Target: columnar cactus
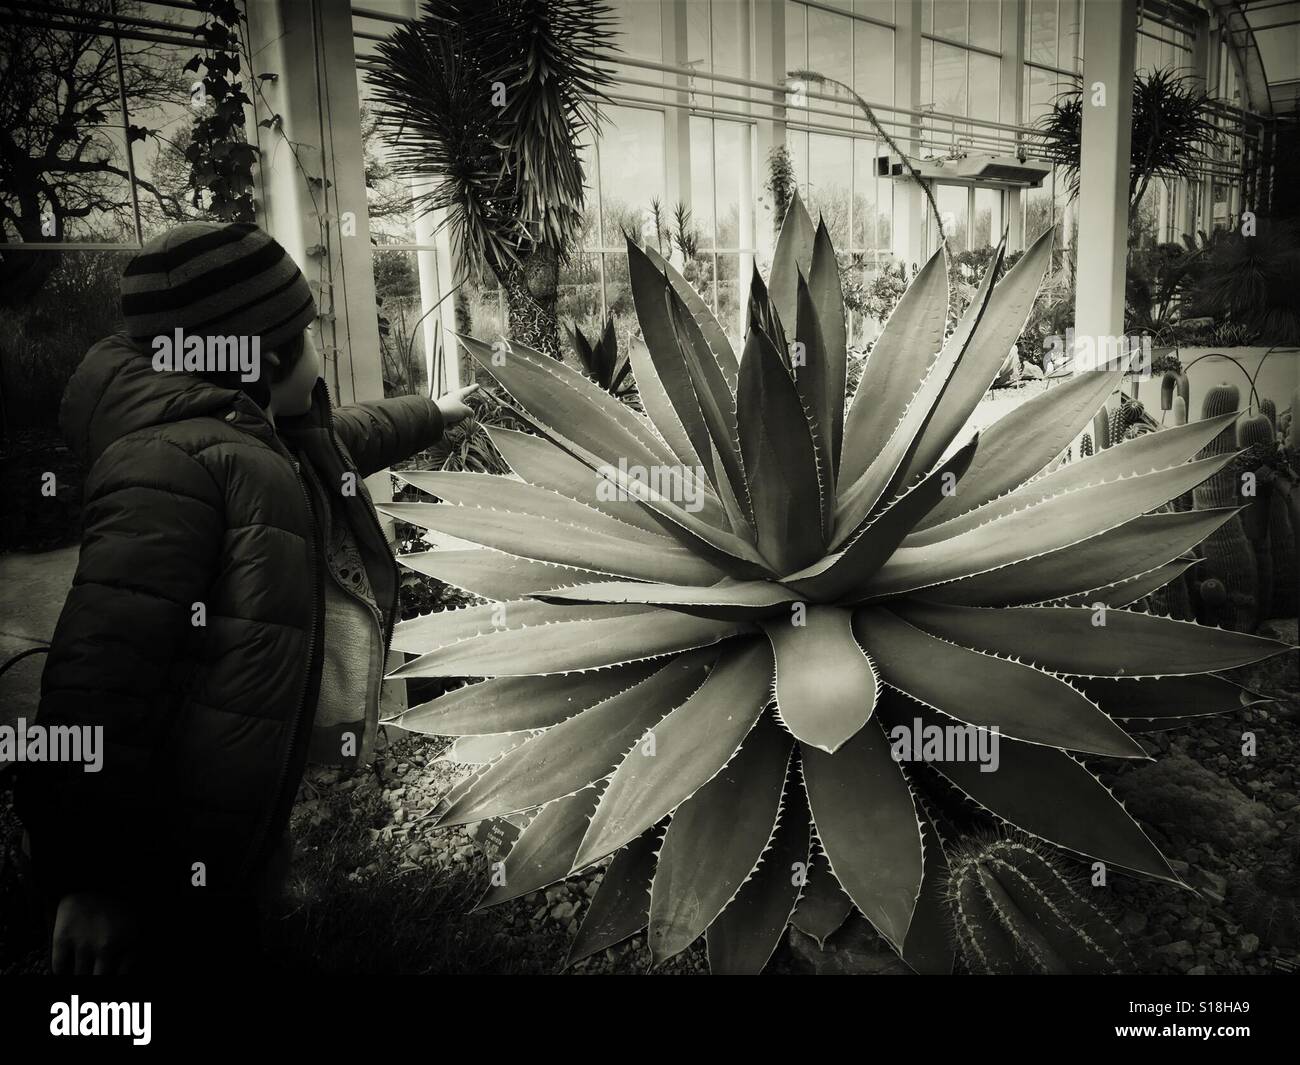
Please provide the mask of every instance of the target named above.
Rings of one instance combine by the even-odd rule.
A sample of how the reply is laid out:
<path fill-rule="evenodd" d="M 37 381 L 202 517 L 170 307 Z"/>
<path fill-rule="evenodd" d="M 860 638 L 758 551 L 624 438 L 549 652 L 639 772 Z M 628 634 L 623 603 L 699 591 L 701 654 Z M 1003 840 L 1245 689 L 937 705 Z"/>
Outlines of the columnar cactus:
<path fill-rule="evenodd" d="M 954 950 L 941 893 L 948 862 L 925 809 L 955 803 L 945 779 L 993 815 L 1055 845 L 1139 874 L 1176 883 L 1176 874 L 1132 818 L 1075 756 L 1146 758 L 1125 719 L 1139 700 L 1144 717 L 1177 716 L 1216 673 L 1286 651 L 1286 644 L 1123 609 L 1187 568 L 1186 553 L 1233 512 L 1151 513 L 1225 466 L 1231 455 L 1190 462 L 1232 417 L 1150 434 L 1044 473 L 1122 381 L 1122 370 L 1083 371 L 1023 404 L 971 441 L 953 449 L 1024 326 L 1052 254 L 1049 230 L 995 284 L 1006 250 L 1001 246 L 956 330 L 946 337 L 947 262 L 940 252 L 921 269 L 886 324 L 847 403 L 845 313 L 834 247 L 796 199 L 784 222 L 768 280 L 752 277 L 748 334 L 738 357 L 703 298 L 659 255 L 628 242 L 629 281 L 644 341 L 629 350 L 644 413 L 628 408 L 574 369 L 521 345 L 461 340 L 537 434 L 489 431 L 516 476 L 431 472 L 400 475 L 441 502 L 390 504 L 383 510 L 455 543 L 408 559 L 409 565 L 491 601 L 402 622 L 392 646 L 419 656 L 395 671 L 401 677 L 485 678 L 405 712 L 399 726 L 436 735 L 515 734 L 496 760 L 454 788 L 436 812 L 445 827 L 536 810 L 506 858 L 490 902 L 524 894 L 613 858 L 572 951 L 575 960 L 646 928 L 653 960 L 670 958 L 704 935 L 714 971 L 759 972 L 797 908 L 815 837 L 842 891 L 914 970 L 950 971 Z M 901 739 L 954 720 L 1000 736 L 996 774 L 960 753 L 915 768 Z"/>
<path fill-rule="evenodd" d="M 1170 421 L 1172 426 L 1181 426 L 1187 424 L 1188 418 L 1187 402 L 1181 395 L 1174 397 Z"/>
<path fill-rule="evenodd" d="M 1253 631 L 1259 620 L 1259 595 L 1257 562 L 1240 517 L 1234 515 L 1200 544 L 1199 552 L 1204 561 L 1197 569 L 1197 580 L 1218 580 L 1226 591 L 1227 603 L 1221 610 L 1215 609 L 1220 623 L 1241 632 Z M 1197 509 L 1238 507 L 1241 503 L 1239 474 L 1227 465 L 1194 489 L 1193 498 Z M 1235 385 L 1222 384 L 1208 390 L 1202 408 L 1202 422 L 1215 418 L 1226 418 L 1236 411 L 1241 396 Z M 1202 459 L 1234 455 L 1238 445 L 1235 426 L 1230 423 L 1199 453 Z M 1205 614 L 1197 614 L 1203 620 L 1210 620 Z"/>
<path fill-rule="evenodd" d="M 1276 404 L 1271 398 L 1262 398 L 1260 401 L 1260 412 L 1268 419 L 1273 434 L 1276 435 L 1278 423 Z"/>
<path fill-rule="evenodd" d="M 950 859 L 951 875 L 948 893 L 961 952 L 971 972 L 988 975 L 1035 974 L 1114 974 L 1132 967 L 1123 937 L 1037 846 L 1011 838 L 967 846 Z"/>

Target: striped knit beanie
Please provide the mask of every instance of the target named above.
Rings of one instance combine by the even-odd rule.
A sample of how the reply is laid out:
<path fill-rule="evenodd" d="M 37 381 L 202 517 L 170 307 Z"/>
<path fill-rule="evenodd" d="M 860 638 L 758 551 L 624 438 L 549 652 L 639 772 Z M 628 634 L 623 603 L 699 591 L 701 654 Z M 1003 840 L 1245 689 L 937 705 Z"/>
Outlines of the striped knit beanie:
<path fill-rule="evenodd" d="M 307 281 L 285 249 L 264 231 L 249 223 L 185 223 L 147 242 L 125 268 L 121 283 L 121 307 L 127 333 L 136 341 L 148 345 L 154 337 L 180 330 L 193 335 L 259 337 L 262 354 L 301 334 L 316 318 L 316 305 Z"/>

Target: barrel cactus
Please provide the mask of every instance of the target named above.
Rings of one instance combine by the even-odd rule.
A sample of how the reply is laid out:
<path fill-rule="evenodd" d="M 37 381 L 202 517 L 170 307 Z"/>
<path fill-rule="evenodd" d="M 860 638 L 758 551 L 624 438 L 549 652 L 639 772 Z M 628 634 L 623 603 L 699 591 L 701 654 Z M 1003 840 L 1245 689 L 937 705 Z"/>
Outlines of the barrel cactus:
<path fill-rule="evenodd" d="M 1057 867 L 1057 861 L 1032 840 L 998 839 L 966 844 L 953 855 L 948 893 L 957 937 L 965 963 L 972 972 L 985 975 L 1040 974 L 1113 974 L 1131 968 L 1131 958 L 1120 932 L 1082 895 L 1079 887 Z"/>
<path fill-rule="evenodd" d="M 432 472 L 401 475 L 440 502 L 391 504 L 383 510 L 427 530 L 437 548 L 403 560 L 488 602 L 402 622 L 392 646 L 415 655 L 394 676 L 479 679 L 403 714 L 397 724 L 428 735 L 489 736 L 497 757 L 454 787 L 435 812 L 444 827 L 529 813 L 484 902 L 504 901 L 610 860 L 572 949 L 573 960 L 647 929 L 652 958 L 662 962 L 704 936 L 714 972 L 761 971 L 795 912 L 815 856 L 899 956 L 918 971 L 950 971 L 955 953 L 942 895 L 948 865 L 925 805 L 954 801 L 935 771 L 985 809 L 1043 840 L 1142 876 L 1178 881 L 1146 834 L 1074 755 L 1146 758 L 1128 717 L 1186 716 L 1191 705 L 1222 709 L 1217 672 L 1284 651 L 1278 642 L 1122 609 L 1191 565 L 1185 553 L 1234 512 L 1150 513 L 1221 468 L 1232 456 L 1189 462 L 1236 415 L 1145 435 L 1037 477 L 1078 435 L 1121 381 L 1122 368 L 1083 372 L 1025 403 L 975 439 L 958 439 L 1023 327 L 1052 253 L 1047 233 L 993 287 L 1006 251 L 1002 246 L 956 330 L 946 339 L 947 262 L 939 253 L 919 271 L 876 341 L 851 404 L 846 402 L 846 327 L 838 270 L 828 234 L 796 200 L 785 217 L 768 281 L 752 277 L 747 335 L 739 358 L 707 306 L 668 261 L 628 241 L 629 278 L 644 341 L 628 349 L 645 414 L 626 407 L 575 370 L 516 343 L 461 340 L 538 435 L 490 430 L 514 476 Z M 896 733 L 955 721 L 1001 741 L 997 773 L 967 760 L 906 763 Z"/>

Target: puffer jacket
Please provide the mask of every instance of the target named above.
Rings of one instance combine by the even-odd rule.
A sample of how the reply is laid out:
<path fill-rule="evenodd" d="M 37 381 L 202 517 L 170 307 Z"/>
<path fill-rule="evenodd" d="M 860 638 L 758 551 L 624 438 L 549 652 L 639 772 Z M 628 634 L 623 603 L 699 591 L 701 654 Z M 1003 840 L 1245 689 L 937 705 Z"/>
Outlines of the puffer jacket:
<path fill-rule="evenodd" d="M 90 469 L 84 491 L 83 540 L 75 578 L 55 631 L 42 680 L 38 725 L 103 726 L 102 770 L 85 773 L 81 765 L 28 763 L 21 766 L 16 804 L 29 834 L 37 883 L 55 896 L 86 888 L 140 897 L 177 892 L 203 881 L 212 893 L 252 891 L 284 830 L 305 760 L 322 670 L 323 506 L 344 507 L 383 618 L 385 648 L 397 616 L 397 568 L 362 479 L 437 441 L 442 431 L 441 412 L 428 398 L 402 397 L 332 410 L 324 382 L 318 380 L 309 413 L 272 424 L 250 396 L 188 374 L 154 371 L 149 352 L 119 334 L 93 347 L 67 387 L 61 412 L 62 432 Z M 308 461 L 330 498 L 313 498 L 299 463 Z"/>

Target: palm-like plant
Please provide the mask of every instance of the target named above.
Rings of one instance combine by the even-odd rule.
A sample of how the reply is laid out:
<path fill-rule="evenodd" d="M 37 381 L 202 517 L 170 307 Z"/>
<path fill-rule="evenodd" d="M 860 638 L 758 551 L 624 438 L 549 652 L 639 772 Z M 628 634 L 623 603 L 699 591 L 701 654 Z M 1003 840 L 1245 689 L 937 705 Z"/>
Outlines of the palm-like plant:
<path fill-rule="evenodd" d="M 1163 68 L 1134 76 L 1132 111 L 1132 145 L 1129 188 L 1129 214 L 1130 224 L 1152 179 L 1157 175 L 1195 179 L 1201 163 L 1209 158 L 1210 149 L 1223 143 L 1223 134 L 1211 117 L 1212 98 L 1192 79 Z M 1047 158 L 1065 169 L 1071 193 L 1077 195 L 1078 187 L 1083 101 L 1082 90 L 1076 89 L 1061 94 L 1039 120 L 1038 127 L 1046 136 L 1044 147 Z"/>
<path fill-rule="evenodd" d="M 914 969 L 947 972 L 954 956 L 942 903 L 946 855 L 927 811 L 951 802 L 952 786 L 995 815 L 1055 845 L 1139 874 L 1176 881 L 1167 863 L 1133 820 L 1074 755 L 1145 758 L 1132 732 L 1237 707 L 1238 688 L 1210 673 L 1279 653 L 1280 643 L 1121 609 L 1183 572 L 1188 551 L 1235 510 L 1151 513 L 1224 466 L 1229 456 L 1189 462 L 1235 415 L 1152 433 L 1039 476 L 1120 383 L 1122 370 L 1084 372 L 1005 417 L 979 439 L 951 448 L 1021 330 L 1051 254 L 1050 234 L 1039 240 L 994 288 L 1003 248 L 954 333 L 946 341 L 947 263 L 939 253 L 920 271 L 876 341 L 851 405 L 845 410 L 845 322 L 834 249 L 796 198 L 777 242 L 769 284 L 753 276 L 749 333 L 739 360 L 704 304 L 663 257 L 628 242 L 631 283 L 645 343 L 631 353 L 645 415 L 629 409 L 575 371 L 516 344 L 503 358 L 475 339 L 462 340 L 541 435 L 492 432 L 516 478 L 410 472 L 405 479 L 443 502 L 390 505 L 387 512 L 461 545 L 420 555 L 411 564 L 495 602 L 404 622 L 393 646 L 417 654 L 396 676 L 488 678 L 406 712 L 399 724 L 422 733 L 483 736 L 492 761 L 453 790 L 438 808 L 444 826 L 534 811 L 484 903 L 516 897 L 614 856 L 572 950 L 575 959 L 647 928 L 654 959 L 671 957 L 705 933 L 714 971 L 760 971 L 789 921 L 809 922 L 802 870 L 819 905 L 831 894 L 853 903 Z M 906 766 L 892 756 L 887 729 L 954 721 L 1002 734 L 997 773 L 960 760 Z M 636 469 L 678 472 L 682 499 L 647 485 Z"/>
<path fill-rule="evenodd" d="M 443 209 L 471 265 L 494 275 L 505 289 L 512 338 L 554 357 L 560 355 L 555 307 L 559 267 L 580 231 L 585 191 L 578 146 L 597 124 L 594 107 L 610 77 L 604 64 L 611 55 L 612 15 L 607 5 L 589 0 L 425 0 L 422 18 L 400 26 L 376 48 L 380 63 L 368 75 L 379 109 L 378 126 L 389 142 L 393 172 L 429 185 L 415 200 L 421 212 Z"/>

